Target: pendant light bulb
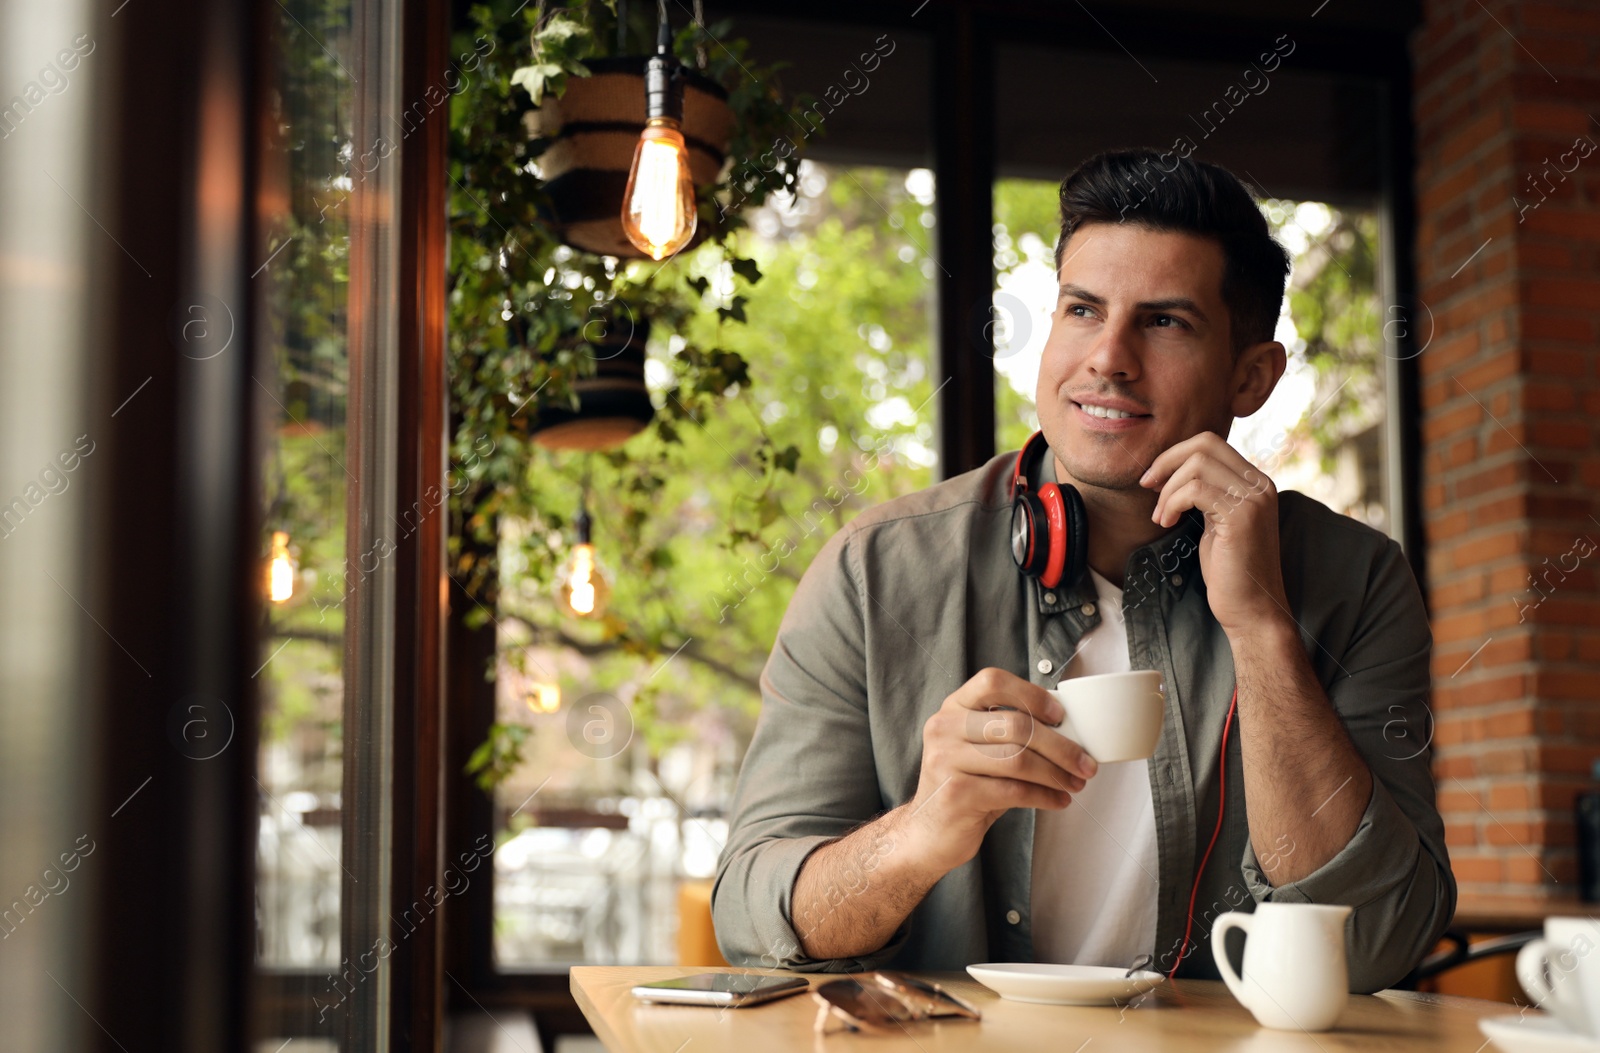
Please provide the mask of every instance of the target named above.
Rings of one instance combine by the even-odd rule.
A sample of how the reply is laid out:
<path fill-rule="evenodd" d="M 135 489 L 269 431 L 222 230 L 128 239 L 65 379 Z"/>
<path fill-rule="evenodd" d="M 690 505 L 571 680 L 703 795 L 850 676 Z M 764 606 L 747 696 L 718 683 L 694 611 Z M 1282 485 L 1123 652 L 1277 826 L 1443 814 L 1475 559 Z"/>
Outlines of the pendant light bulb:
<path fill-rule="evenodd" d="M 625 191 L 621 217 L 622 229 L 631 243 L 655 260 L 662 260 L 684 248 L 694 236 L 697 223 L 695 189 L 690 172 L 688 150 L 681 128 L 682 105 L 676 65 L 668 52 L 670 32 L 664 17 L 660 24 L 657 53 L 648 60 L 645 77 L 647 121 L 635 150 Z"/>
<path fill-rule="evenodd" d="M 586 512 L 580 512 L 577 521 L 578 540 L 557 572 L 558 597 L 568 613 L 578 617 L 596 619 L 604 615 L 611 593 L 611 587 L 597 560 L 594 547 L 590 540 L 590 520 Z"/>
<path fill-rule="evenodd" d="M 274 531 L 272 537 L 272 545 L 268 569 L 268 589 L 269 599 L 275 603 L 286 603 L 292 596 L 295 571 L 295 564 L 288 550 L 288 533 L 283 531 Z"/>
<path fill-rule="evenodd" d="M 628 181 L 622 218 L 623 229 L 630 242 L 655 260 L 662 260 L 684 248 L 693 237 L 697 223 L 693 183 L 689 173 L 687 147 L 676 122 L 669 118 L 655 118 L 648 123 L 637 146 Z"/>
<path fill-rule="evenodd" d="M 527 707 L 536 714 L 549 714 L 559 711 L 561 695 L 559 684 L 553 683 L 536 683 L 530 686 L 525 699 Z"/>

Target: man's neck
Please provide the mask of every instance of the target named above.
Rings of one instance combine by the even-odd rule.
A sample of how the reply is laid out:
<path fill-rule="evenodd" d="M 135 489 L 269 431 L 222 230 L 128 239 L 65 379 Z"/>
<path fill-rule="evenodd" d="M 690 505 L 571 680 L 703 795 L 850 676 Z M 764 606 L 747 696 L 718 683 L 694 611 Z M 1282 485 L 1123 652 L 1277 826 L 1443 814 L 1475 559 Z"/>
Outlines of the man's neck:
<path fill-rule="evenodd" d="M 1167 531 L 1151 519 L 1158 496 L 1157 492 L 1139 486 L 1129 490 L 1114 490 L 1081 483 L 1067 474 L 1059 459 L 1055 459 L 1055 472 L 1058 482 L 1075 486 L 1083 500 L 1089 525 L 1087 560 L 1091 568 L 1117 587 L 1122 587 L 1126 564 L 1131 553 L 1164 535 Z"/>

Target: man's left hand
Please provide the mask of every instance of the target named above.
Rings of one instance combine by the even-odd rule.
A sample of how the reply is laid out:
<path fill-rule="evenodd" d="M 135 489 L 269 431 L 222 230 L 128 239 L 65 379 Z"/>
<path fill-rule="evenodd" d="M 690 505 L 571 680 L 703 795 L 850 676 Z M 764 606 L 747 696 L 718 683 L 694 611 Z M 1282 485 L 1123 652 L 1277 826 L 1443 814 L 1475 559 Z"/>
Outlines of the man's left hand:
<path fill-rule="evenodd" d="M 1162 452 L 1140 480 L 1142 486 L 1160 490 L 1152 520 L 1164 527 L 1175 526 L 1186 509 L 1196 508 L 1205 515 L 1205 528 L 1198 551 L 1212 613 L 1231 638 L 1267 627 L 1292 625 L 1280 563 L 1277 491 L 1271 480 L 1214 432 L 1202 432 Z"/>

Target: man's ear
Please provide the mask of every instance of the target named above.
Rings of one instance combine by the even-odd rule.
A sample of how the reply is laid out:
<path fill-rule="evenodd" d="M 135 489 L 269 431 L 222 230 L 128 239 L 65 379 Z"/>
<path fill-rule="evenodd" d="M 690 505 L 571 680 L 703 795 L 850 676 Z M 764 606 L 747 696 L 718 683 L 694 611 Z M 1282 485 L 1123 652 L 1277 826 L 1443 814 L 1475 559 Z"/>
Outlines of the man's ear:
<path fill-rule="evenodd" d="M 1253 345 L 1240 353 L 1235 362 L 1230 383 L 1232 395 L 1230 411 L 1235 418 L 1250 416 L 1264 405 L 1286 369 L 1286 350 L 1280 342 L 1268 341 Z"/>

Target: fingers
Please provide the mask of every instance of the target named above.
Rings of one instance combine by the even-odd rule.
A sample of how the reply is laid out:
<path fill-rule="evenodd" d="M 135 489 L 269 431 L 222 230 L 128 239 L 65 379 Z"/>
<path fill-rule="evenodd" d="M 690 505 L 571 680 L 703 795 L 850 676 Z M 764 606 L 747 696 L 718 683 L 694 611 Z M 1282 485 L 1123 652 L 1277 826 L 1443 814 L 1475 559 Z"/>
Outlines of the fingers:
<path fill-rule="evenodd" d="M 1164 496 L 1197 474 L 1225 490 L 1231 485 L 1256 495 L 1272 488 L 1271 480 L 1260 470 L 1216 433 L 1204 432 L 1172 446 L 1157 457 L 1140 481 L 1147 488 L 1160 488 Z"/>
<path fill-rule="evenodd" d="M 971 710 L 994 710 L 1007 708 L 1025 712 L 1051 726 L 1057 725 L 1065 718 L 1065 712 L 1058 701 L 1045 689 L 1004 670 L 996 668 L 987 668 L 978 672 L 946 700 L 946 706 L 953 704 Z"/>
<path fill-rule="evenodd" d="M 1174 526 L 1188 508 L 1197 508 L 1213 522 L 1238 506 L 1248 494 L 1237 486 L 1221 487 L 1199 478 L 1193 478 L 1181 484 L 1170 482 L 1159 499 L 1152 515 L 1152 521 L 1164 527 Z"/>
<path fill-rule="evenodd" d="M 1061 704 L 1046 690 L 1004 670 L 983 669 L 947 699 L 941 709 L 930 717 L 924 729 L 924 777 L 946 787 L 943 799 L 963 812 L 990 813 L 1016 807 L 1063 808 L 1097 770 L 1097 763 L 1076 743 L 1054 729 L 1066 716 Z"/>
<path fill-rule="evenodd" d="M 998 813 L 1013 808 L 1042 808 L 1056 810 L 1066 807 L 1073 799 L 1070 791 L 1025 780 L 969 774 L 962 774 L 953 778 L 945 791 L 961 800 L 975 811 Z"/>
<path fill-rule="evenodd" d="M 1078 792 L 1084 787 L 1085 779 L 1081 775 L 1064 769 L 1034 750 L 1009 751 L 1003 746 L 980 744 L 967 744 L 962 756 L 955 761 L 956 768 L 965 774 L 1024 781 L 1049 788 Z"/>
<path fill-rule="evenodd" d="M 1213 518 L 1237 507 L 1247 499 L 1273 490 L 1270 479 L 1234 453 L 1242 469 L 1231 462 L 1225 462 L 1208 451 L 1193 453 L 1166 478 L 1151 519 L 1164 526 L 1172 526 L 1185 509 L 1195 507 Z"/>
<path fill-rule="evenodd" d="M 1044 727 L 1029 714 L 1014 710 L 999 709 L 990 711 L 967 711 L 963 725 L 963 741 L 983 748 L 985 756 L 996 757 L 1014 756 L 1026 750 L 1035 753 L 1065 773 L 1085 778 L 1092 777 L 1097 769 L 1097 762 L 1076 742 L 1054 728 Z"/>
<path fill-rule="evenodd" d="M 1146 487 L 1162 486 L 1181 466 L 1196 454 L 1205 454 L 1242 476 L 1246 470 L 1254 470 L 1250 462 L 1230 446 L 1223 437 L 1214 432 L 1199 433 L 1172 446 L 1157 456 L 1139 482 Z"/>

